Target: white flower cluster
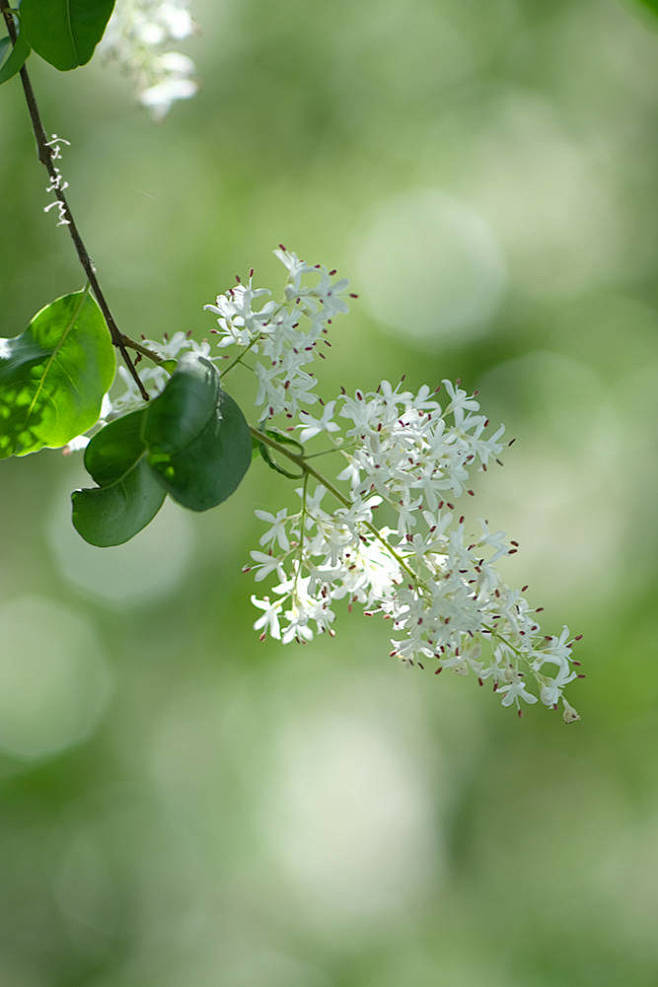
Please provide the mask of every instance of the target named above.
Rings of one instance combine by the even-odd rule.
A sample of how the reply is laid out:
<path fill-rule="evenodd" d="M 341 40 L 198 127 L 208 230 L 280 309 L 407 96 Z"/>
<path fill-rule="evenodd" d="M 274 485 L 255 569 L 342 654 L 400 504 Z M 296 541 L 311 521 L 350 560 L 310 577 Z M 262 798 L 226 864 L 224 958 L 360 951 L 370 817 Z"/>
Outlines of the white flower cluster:
<path fill-rule="evenodd" d="M 518 545 L 480 519 L 478 534 L 467 534 L 466 518 L 455 503 L 463 495 L 473 495 L 470 476 L 501 455 L 503 426 L 491 434 L 476 397 L 446 379 L 433 392 L 425 385 L 415 394 L 384 380 L 374 392 L 343 393 L 325 404 L 314 394 L 315 379 L 307 370 L 334 314 L 345 311 L 346 282 L 332 280 L 336 272 L 305 264 L 283 247 L 276 254 L 289 271 L 284 301 L 274 303 L 269 292 L 239 283 L 207 309 L 218 315 L 220 348 L 233 344 L 261 358 L 253 368 L 260 384 L 256 403 L 267 417 L 282 413 L 297 420 L 287 431 L 296 431 L 301 444 L 321 435 L 342 463 L 336 485 L 315 470 L 315 459 L 296 458 L 305 482 L 296 492 L 301 500 L 299 511 L 255 512 L 268 526 L 244 571 L 253 571 L 257 581 L 275 577 L 271 593 L 251 600 L 262 612 L 254 628 L 286 643 L 310 641 L 316 632 L 334 634 L 335 604 L 341 600 L 392 622 L 392 655 L 411 666 L 434 665 L 436 674 L 444 669 L 474 674 L 481 685 L 489 679 L 505 706 L 514 706 L 521 716 L 521 702 L 557 708 L 561 702 L 567 723 L 579 717 L 562 692 L 579 674 L 566 626 L 558 637 L 543 635 L 534 611 L 520 591 L 507 587 L 494 566 L 501 556 L 516 553 Z M 299 406 L 317 401 L 324 405 L 322 414 L 315 418 Z M 290 448 L 274 441 L 276 455 Z M 441 386 L 446 396 L 443 404 L 439 401 Z"/>
<path fill-rule="evenodd" d="M 208 342 L 197 343 L 181 331 L 162 343 L 144 339 L 143 346 L 167 361 L 188 350 L 215 360 L 231 360 L 223 374 L 239 363 L 257 374 L 260 426 L 252 430 L 271 466 L 301 479 L 299 510 L 255 511 L 267 527 L 246 568 L 260 582 L 271 576 L 274 585 L 268 594 L 251 600 L 262 613 L 253 627 L 285 643 L 310 641 L 316 633 L 334 634 L 335 606 L 343 600 L 350 609 L 358 605 L 368 617 L 378 614 L 391 623 L 391 655 L 409 666 L 474 675 L 482 686 L 488 679 L 505 707 L 540 702 L 551 709 L 561 706 L 566 723 L 579 717 L 562 692 L 580 673 L 568 627 L 557 636 L 543 635 L 537 616 L 542 608 L 532 609 L 521 591 L 509 587 L 496 569 L 498 559 L 517 552 L 518 544 L 480 518 L 473 533 L 458 499 L 474 495 L 472 475 L 501 460 L 504 426 L 492 431 L 475 395 L 445 379 L 433 390 L 423 385 L 416 393 L 383 380 L 373 392 L 342 393 L 326 403 L 315 394 L 316 379 L 308 367 L 316 355 L 324 356 L 328 330 L 334 316 L 347 310 L 348 283 L 320 265 L 309 266 L 281 245 L 275 253 L 288 272 L 282 299 L 274 300 L 270 291 L 253 286 L 253 273 L 204 308 L 216 314 L 219 355 L 211 356 Z M 123 367 L 117 377 L 119 388 L 103 406 L 102 422 L 143 405 L 137 386 Z M 172 366 L 141 368 L 140 377 L 150 396 L 161 392 Z M 316 469 L 318 455 L 341 460 L 334 480 Z M 322 436 L 322 449 L 308 454 L 303 444 Z M 312 416 L 302 405 L 320 404 L 321 412 Z M 87 439 L 79 437 L 67 449 L 81 448 Z M 270 420 L 284 415 L 284 432 Z"/>
<path fill-rule="evenodd" d="M 253 288 L 253 269 L 246 285 L 240 282 L 204 308 L 218 315 L 218 346 L 222 348 L 236 344 L 263 358 L 255 367 L 259 385 L 256 403 L 265 418 L 282 413 L 292 418 L 298 411 L 301 403 L 311 404 L 319 400 L 314 391 L 316 380 L 307 368 L 317 355 L 324 356 L 320 343 L 329 344 L 325 337 L 334 316 L 349 311 L 345 297 L 348 281 L 335 279 L 336 270 L 329 271 L 321 265 L 310 266 L 281 244 L 275 252 L 288 271 L 283 300 L 273 301 L 270 290 Z"/>
<path fill-rule="evenodd" d="M 116 61 L 122 71 L 132 79 L 136 88 L 139 102 L 148 109 L 156 120 L 162 119 L 176 100 L 191 98 L 199 88 L 193 78 L 195 67 L 191 58 L 177 51 L 170 50 L 170 46 L 189 36 L 194 31 L 194 23 L 190 14 L 188 0 L 117 0 L 113 14 L 108 24 L 100 49 L 108 58 Z"/>

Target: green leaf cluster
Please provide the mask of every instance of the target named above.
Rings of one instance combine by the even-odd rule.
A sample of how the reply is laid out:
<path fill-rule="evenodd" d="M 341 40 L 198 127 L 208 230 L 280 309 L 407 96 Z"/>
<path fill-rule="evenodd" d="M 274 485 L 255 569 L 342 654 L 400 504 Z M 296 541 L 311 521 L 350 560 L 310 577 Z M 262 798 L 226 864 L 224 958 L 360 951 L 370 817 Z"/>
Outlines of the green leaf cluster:
<path fill-rule="evenodd" d="M 0 338 L 0 458 L 25 455 L 47 447 L 61 447 L 73 438 L 92 427 L 98 419 L 103 395 L 109 390 L 115 373 L 115 353 L 102 315 L 96 303 L 87 291 L 79 291 L 57 299 L 37 313 L 21 335 L 11 338 Z"/>
<path fill-rule="evenodd" d="M 32 50 L 60 71 L 67 71 L 86 64 L 91 58 L 98 43 L 101 39 L 114 7 L 115 0 L 23 0 L 15 16 L 17 27 L 17 39 L 13 48 L 9 38 L 0 39 L 0 84 L 7 81 L 19 71 Z"/>
<path fill-rule="evenodd" d="M 98 486 L 73 492 L 73 524 L 86 541 L 100 547 L 120 544 L 130 539 L 153 519 L 168 494 L 178 503 L 192 510 L 203 511 L 218 505 L 233 493 L 246 473 L 251 461 L 251 439 L 248 425 L 238 405 L 220 387 L 219 375 L 214 365 L 203 357 L 187 354 L 181 359 L 161 395 L 142 409 L 110 423 L 95 435 L 87 447 L 84 459 L 86 468 Z"/>

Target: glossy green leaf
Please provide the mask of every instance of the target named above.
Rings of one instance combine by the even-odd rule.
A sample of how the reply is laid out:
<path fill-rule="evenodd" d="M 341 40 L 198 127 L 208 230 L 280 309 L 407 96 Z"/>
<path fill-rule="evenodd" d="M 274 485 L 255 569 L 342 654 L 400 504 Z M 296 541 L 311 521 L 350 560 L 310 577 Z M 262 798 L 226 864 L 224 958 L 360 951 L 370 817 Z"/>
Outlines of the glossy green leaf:
<path fill-rule="evenodd" d="M 8 37 L 0 39 L 0 84 L 5 83 L 18 73 L 30 53 L 30 46 L 25 39 L 23 33 L 19 32 L 15 45 L 13 45 Z"/>
<path fill-rule="evenodd" d="M 21 24 L 26 40 L 39 55 L 59 70 L 69 70 L 85 64 L 90 60 L 97 44 L 101 39 L 114 6 L 114 0 L 23 0 L 21 8 Z"/>
<path fill-rule="evenodd" d="M 84 455 L 84 466 L 98 486 L 105 486 L 116 482 L 146 454 L 146 446 L 143 435 L 146 407 L 111 422 L 96 433 L 87 446 Z"/>
<path fill-rule="evenodd" d="M 211 361 L 192 355 L 184 355 L 179 362 L 175 371 L 167 382 L 162 394 L 150 404 L 145 429 L 145 437 L 152 455 L 180 453 L 199 435 L 213 416 L 219 398 L 220 388 L 219 374 Z"/>
<path fill-rule="evenodd" d="M 220 388 L 218 372 L 210 361 L 198 356 L 185 356 L 179 362 L 178 367 L 161 394 L 148 409 L 145 436 L 149 451 L 148 460 L 163 486 L 175 501 L 192 510 L 203 511 L 219 504 L 234 492 L 249 467 L 251 459 L 251 440 L 248 425 L 238 405 Z"/>
<path fill-rule="evenodd" d="M 17 337 L 0 339 L 0 458 L 31 453 L 45 447 L 60 447 L 98 421 L 103 394 L 110 388 L 115 372 L 115 354 L 103 317 L 96 303 L 85 291 L 62 296 L 37 313 L 25 331 Z"/>
<path fill-rule="evenodd" d="M 202 511 L 221 503 L 238 487 L 252 459 L 249 428 L 237 404 L 220 388 L 219 375 L 213 364 L 200 356 L 186 355 L 179 362 L 176 370 L 159 397 L 142 409 L 107 425 L 90 441 L 85 453 L 85 466 L 99 487 L 75 491 L 72 496 L 74 526 L 86 541 L 98 546 L 116 545 L 126 541 L 148 524 L 158 511 L 167 492 L 179 503 L 193 510 Z"/>
<path fill-rule="evenodd" d="M 638 0 L 639 3 L 647 8 L 656 15 L 658 16 L 658 0 Z"/>
<path fill-rule="evenodd" d="M 146 409 L 130 414 L 107 425 L 93 437 L 86 450 L 84 460 L 85 466 L 99 487 L 75 491 L 72 495 L 72 520 L 76 529 L 88 543 L 101 547 L 123 544 L 146 526 L 159 511 L 166 493 L 147 463 L 147 451 L 143 436 Z"/>

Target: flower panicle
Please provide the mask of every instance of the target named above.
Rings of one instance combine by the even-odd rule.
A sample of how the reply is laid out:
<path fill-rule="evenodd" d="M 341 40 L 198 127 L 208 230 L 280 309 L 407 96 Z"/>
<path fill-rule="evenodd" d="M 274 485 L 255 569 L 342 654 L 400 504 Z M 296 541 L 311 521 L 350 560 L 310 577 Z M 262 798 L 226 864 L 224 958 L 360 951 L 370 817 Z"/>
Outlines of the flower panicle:
<path fill-rule="evenodd" d="M 144 340 L 145 346 L 165 361 L 191 350 L 224 366 L 224 374 L 240 362 L 257 376 L 259 428 L 280 457 L 291 456 L 302 478 L 296 509 L 255 510 L 265 527 L 245 569 L 268 591 L 251 597 L 260 614 L 253 625 L 260 637 L 305 644 L 319 634 L 334 635 L 337 607 L 360 608 L 366 616 L 380 615 L 390 625 L 390 654 L 407 666 L 474 676 L 480 685 L 488 683 L 503 705 L 518 710 L 537 703 L 562 711 L 566 723 L 579 719 L 564 690 L 583 674 L 574 656 L 575 639 L 565 626 L 559 635 L 546 635 L 524 593 L 507 585 L 496 566 L 500 559 L 517 553 L 520 544 L 482 518 L 469 519 L 478 475 L 500 461 L 506 444 L 504 426 L 492 427 L 475 394 L 447 379 L 412 391 L 402 378 L 396 385 L 384 379 L 374 390 L 344 391 L 325 402 L 317 396 L 309 364 L 326 349 L 328 330 L 335 316 L 348 311 L 349 283 L 321 265 L 309 265 L 281 245 L 275 253 L 287 271 L 283 290 L 276 298 L 270 290 L 255 286 L 253 271 L 204 308 L 216 317 L 216 350 L 182 332 L 160 341 Z M 103 409 L 106 419 L 141 406 L 141 397 L 128 373 L 119 371 L 119 386 Z M 167 379 L 167 369 L 157 366 L 140 371 L 149 394 L 159 394 Z M 332 479 L 316 470 L 317 455 L 336 467 Z M 319 452 L 307 452 L 306 443 L 322 442 Z M 317 401 L 319 410 L 305 408 Z"/>
<path fill-rule="evenodd" d="M 304 485 L 297 490 L 301 509 L 255 512 L 266 527 L 248 565 L 257 582 L 274 581 L 267 594 L 251 598 L 261 612 L 254 625 L 261 637 L 306 644 L 318 633 L 334 634 L 337 605 L 357 606 L 368 616 L 381 615 L 391 626 L 391 656 L 409 666 L 474 675 L 482 686 L 488 681 L 503 705 L 519 711 L 538 702 L 550 708 L 562 707 L 565 722 L 579 719 L 563 692 L 580 674 L 566 626 L 558 636 L 545 636 L 524 592 L 508 587 L 495 566 L 501 557 L 517 554 L 519 544 L 481 518 L 473 531 L 459 502 L 474 495 L 474 476 L 499 460 L 506 445 L 504 425 L 493 429 L 476 395 L 447 379 L 434 388 L 424 385 L 416 392 L 383 379 L 374 391 L 341 392 L 312 414 L 299 405 L 311 403 L 302 378 L 316 350 L 315 342 L 332 315 L 347 309 L 348 283 L 333 281 L 335 273 L 305 263 L 282 246 L 276 253 L 288 272 L 283 301 L 275 302 L 270 293 L 241 282 L 207 308 L 218 316 L 219 347 L 248 347 L 257 359 L 255 369 L 260 385 L 257 402 L 266 417 L 282 414 L 296 421 L 287 427 L 303 445 L 321 437 L 339 463 L 334 486 L 306 473 Z"/>

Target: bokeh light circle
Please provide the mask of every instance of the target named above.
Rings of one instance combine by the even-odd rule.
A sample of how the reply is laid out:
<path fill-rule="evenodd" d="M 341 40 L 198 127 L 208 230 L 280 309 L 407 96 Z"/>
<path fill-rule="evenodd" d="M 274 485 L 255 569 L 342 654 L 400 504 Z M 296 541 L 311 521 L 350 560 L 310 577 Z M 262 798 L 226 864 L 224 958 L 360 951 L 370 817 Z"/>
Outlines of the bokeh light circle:
<path fill-rule="evenodd" d="M 435 880 L 438 874 L 428 864 L 438 865 L 439 832 L 425 789 L 424 771 L 399 737 L 392 736 L 385 719 L 338 710 L 319 714 L 302 716 L 281 734 L 277 747 L 268 807 L 268 834 L 276 860 L 290 885 L 312 906 L 306 920 L 329 926 L 350 922 L 356 914 L 360 922 L 377 921 L 398 909 L 402 901 L 411 906 L 421 898 L 430 870 Z"/>
<path fill-rule="evenodd" d="M 483 332 L 498 308 L 506 281 L 505 260 L 499 244 L 484 219 L 466 204 L 446 195 L 438 189 L 420 189 L 382 203 L 367 230 L 354 246 L 354 281 L 373 316 L 385 326 L 403 335 L 431 345 L 478 335 Z"/>
<path fill-rule="evenodd" d="M 110 672 L 93 626 L 87 619 L 44 597 L 23 596 L 0 604 L 0 748 L 13 755 L 29 759 L 55 754 L 80 742 L 93 733 L 105 711 L 112 689 Z"/>

